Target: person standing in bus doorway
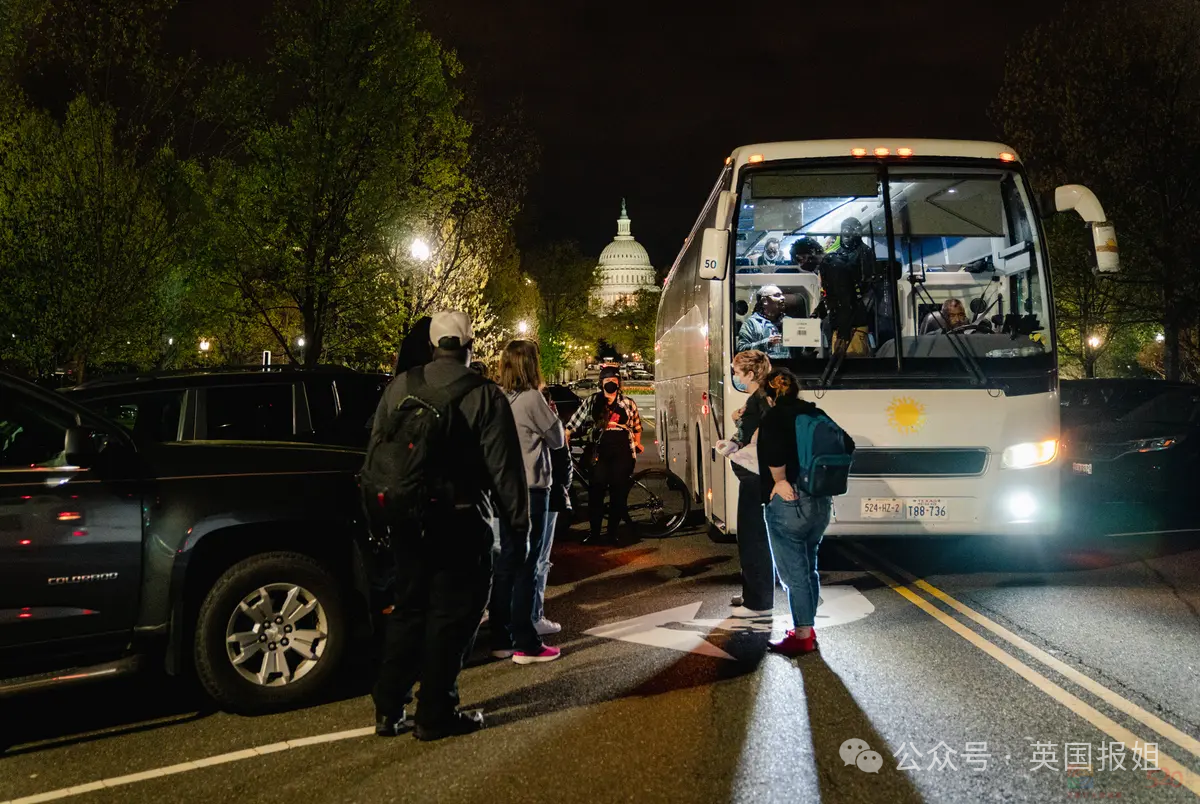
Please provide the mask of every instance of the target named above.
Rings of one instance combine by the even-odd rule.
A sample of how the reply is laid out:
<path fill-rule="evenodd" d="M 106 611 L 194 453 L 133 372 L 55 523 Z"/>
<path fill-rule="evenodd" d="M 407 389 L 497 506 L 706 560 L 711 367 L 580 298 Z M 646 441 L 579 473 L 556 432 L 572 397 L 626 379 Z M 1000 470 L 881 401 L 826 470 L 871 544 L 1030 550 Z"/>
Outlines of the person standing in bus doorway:
<path fill-rule="evenodd" d="M 732 414 L 738 426 L 735 438 L 727 442 L 718 442 L 717 450 L 731 459 L 733 470 L 738 479 L 737 542 L 742 578 L 742 595 L 734 597 L 732 616 L 736 618 L 770 617 L 774 606 L 775 571 L 762 508 L 756 437 L 763 417 L 769 410 L 762 384 L 772 369 L 769 359 L 762 351 L 747 351 L 736 354 L 732 362 L 732 379 L 735 390 L 750 394 L 745 406 Z"/>
<path fill-rule="evenodd" d="M 790 350 L 784 346 L 781 329 L 785 308 L 785 298 L 781 289 L 775 285 L 763 285 L 756 290 L 754 312 L 744 320 L 738 333 L 736 346 L 738 352 L 756 350 L 763 351 L 773 359 L 785 359 L 790 357 Z"/>
<path fill-rule="evenodd" d="M 609 497 L 607 542 L 616 543 L 621 520 L 625 517 L 636 457 L 644 451 L 641 442 L 642 427 L 637 404 L 622 392 L 619 371 L 615 366 L 605 366 L 600 373 L 601 389 L 590 397 L 573 415 L 566 428 L 568 443 L 573 433 L 585 432 L 588 445 L 587 458 L 591 471 L 589 491 L 590 532 L 584 543 L 600 543 L 605 510 L 605 497 Z"/>
<path fill-rule="evenodd" d="M 813 626 L 819 599 L 819 576 L 817 570 L 817 553 L 832 513 L 831 497 L 812 497 L 796 486 L 800 476 L 800 459 L 797 441 L 796 418 L 825 415 L 817 406 L 799 398 L 799 381 L 787 369 L 775 369 L 765 380 L 763 391 L 770 409 L 763 417 L 760 427 L 758 447 L 761 499 L 773 559 L 788 595 L 793 626 L 782 639 L 768 643 L 772 651 L 791 657 L 815 651 L 818 647 Z M 846 434 L 846 448 L 852 453 L 854 444 Z"/>

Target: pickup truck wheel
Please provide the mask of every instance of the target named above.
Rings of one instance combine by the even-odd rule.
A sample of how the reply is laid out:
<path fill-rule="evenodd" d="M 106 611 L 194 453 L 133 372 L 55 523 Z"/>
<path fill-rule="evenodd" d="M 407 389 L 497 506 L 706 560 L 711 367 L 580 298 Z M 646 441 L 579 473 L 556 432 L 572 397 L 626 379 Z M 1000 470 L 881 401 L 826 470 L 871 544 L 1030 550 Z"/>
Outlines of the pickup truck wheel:
<path fill-rule="evenodd" d="M 337 671 L 347 649 L 348 629 L 346 610 L 338 581 L 320 563 L 304 555 L 287 552 L 272 552 L 248 558 L 229 568 L 212 587 L 201 605 L 196 626 L 195 662 L 199 679 L 210 696 L 227 709 L 243 712 L 273 711 L 298 705 L 314 697 Z"/>

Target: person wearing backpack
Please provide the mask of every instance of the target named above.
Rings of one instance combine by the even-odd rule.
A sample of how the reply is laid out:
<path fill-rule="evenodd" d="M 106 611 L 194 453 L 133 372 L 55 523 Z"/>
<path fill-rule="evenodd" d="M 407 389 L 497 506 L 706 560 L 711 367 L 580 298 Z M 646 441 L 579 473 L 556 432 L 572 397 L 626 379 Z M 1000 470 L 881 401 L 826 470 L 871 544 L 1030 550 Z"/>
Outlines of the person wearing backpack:
<path fill-rule="evenodd" d="M 781 640 L 769 642 L 770 650 L 793 658 L 819 649 L 813 627 L 819 599 L 818 550 L 832 514 L 832 496 L 845 493 L 854 441 L 816 405 L 800 399 L 798 378 L 786 369 L 776 369 L 765 378 L 764 391 L 769 407 L 760 424 L 758 451 L 764 514 L 773 561 L 787 593 L 793 626 Z"/>
<path fill-rule="evenodd" d="M 563 424 L 540 392 L 543 385 L 537 344 L 527 340 L 514 340 L 505 347 L 500 358 L 500 383 L 512 408 L 520 439 L 529 491 L 530 529 L 526 532 L 516 532 L 502 525 L 500 555 L 493 588 L 490 622 L 493 658 L 512 659 L 518 665 L 553 661 L 561 657 L 561 649 L 543 644 L 535 613 L 541 610 L 539 575 L 544 550 L 553 536 L 549 531 L 549 503 L 552 480 L 551 450 L 564 447 Z"/>
<path fill-rule="evenodd" d="M 366 506 L 375 510 L 371 521 L 386 521 L 395 560 L 395 604 L 387 622 L 382 662 L 374 692 L 377 736 L 392 736 L 412 729 L 419 740 L 432 740 L 473 732 L 483 727 L 482 712 L 459 712 L 458 676 L 471 649 L 491 589 L 494 517 L 514 533 L 527 533 L 529 526 L 529 498 L 521 447 L 511 408 L 500 388 L 469 369 L 473 331 L 467 314 L 453 310 L 432 316 L 429 339 L 437 346 L 432 363 L 415 367 L 393 379 L 380 400 L 360 480 Z M 416 682 L 420 681 L 419 704 L 412 720 L 406 711 Z"/>

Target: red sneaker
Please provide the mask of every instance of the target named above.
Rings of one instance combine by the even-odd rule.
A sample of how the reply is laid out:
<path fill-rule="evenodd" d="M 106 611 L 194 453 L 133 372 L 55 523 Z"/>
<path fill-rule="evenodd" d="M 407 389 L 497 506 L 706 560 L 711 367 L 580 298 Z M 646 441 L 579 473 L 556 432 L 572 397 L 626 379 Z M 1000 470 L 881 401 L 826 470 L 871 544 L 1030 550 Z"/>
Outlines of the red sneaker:
<path fill-rule="evenodd" d="M 779 654 L 793 658 L 813 652 L 819 649 L 816 639 L 815 631 L 807 638 L 801 638 L 796 635 L 795 629 L 787 631 L 783 639 L 768 642 L 769 649 Z"/>

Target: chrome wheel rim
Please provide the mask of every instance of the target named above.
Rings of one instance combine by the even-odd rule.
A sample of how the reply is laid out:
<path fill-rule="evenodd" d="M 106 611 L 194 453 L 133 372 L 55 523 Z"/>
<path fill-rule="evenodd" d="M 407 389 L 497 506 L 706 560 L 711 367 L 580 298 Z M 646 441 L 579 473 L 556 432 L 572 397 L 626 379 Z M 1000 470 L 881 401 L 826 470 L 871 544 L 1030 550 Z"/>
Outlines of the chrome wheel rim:
<path fill-rule="evenodd" d="M 295 682 L 313 670 L 323 654 L 328 640 L 328 620 L 325 610 L 316 596 L 302 586 L 286 583 L 266 584 L 246 595 L 231 614 L 227 624 L 225 644 L 229 661 L 242 678 L 258 686 L 278 687 Z"/>

